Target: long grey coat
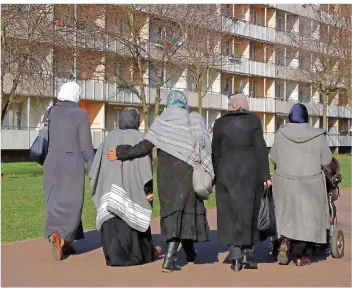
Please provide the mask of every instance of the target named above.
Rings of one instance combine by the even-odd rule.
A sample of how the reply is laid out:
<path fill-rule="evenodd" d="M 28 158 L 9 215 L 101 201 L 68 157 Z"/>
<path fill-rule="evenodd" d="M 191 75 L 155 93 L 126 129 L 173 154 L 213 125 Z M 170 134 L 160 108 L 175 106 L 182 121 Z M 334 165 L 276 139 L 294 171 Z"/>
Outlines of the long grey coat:
<path fill-rule="evenodd" d="M 66 101 L 60 102 L 53 107 L 49 116 L 49 152 L 44 164 L 44 188 L 46 213 L 45 228 L 45 236 L 47 237 L 54 232 L 58 233 L 63 240 L 70 241 L 80 239 L 84 237 L 81 221 L 81 215 L 83 206 L 85 185 L 85 162 L 81 151 L 86 151 L 89 157 L 88 168 L 91 165 L 94 155 L 88 115 L 87 112 L 79 108 L 77 103 Z"/>
<path fill-rule="evenodd" d="M 319 243 L 326 243 L 326 230 L 328 227 L 328 203 L 325 178 L 321 168 L 331 163 L 332 155 L 327 142 L 324 130 L 311 127 L 309 124 L 299 124 L 289 123 L 280 128 L 275 137 L 274 143 L 270 153 L 272 162 L 276 165 L 273 181 L 273 192 L 277 222 L 278 235 L 281 235 L 291 239 Z"/>

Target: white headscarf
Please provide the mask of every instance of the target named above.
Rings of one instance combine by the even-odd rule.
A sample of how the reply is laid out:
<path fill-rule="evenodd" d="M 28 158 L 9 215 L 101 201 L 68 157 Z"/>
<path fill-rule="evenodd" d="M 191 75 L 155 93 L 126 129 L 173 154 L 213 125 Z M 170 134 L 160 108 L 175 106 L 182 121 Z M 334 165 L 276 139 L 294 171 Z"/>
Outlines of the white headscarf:
<path fill-rule="evenodd" d="M 81 90 L 79 86 L 76 82 L 67 82 L 62 85 L 58 94 L 57 99 L 60 101 L 71 101 L 77 103 L 78 103 L 80 98 Z"/>

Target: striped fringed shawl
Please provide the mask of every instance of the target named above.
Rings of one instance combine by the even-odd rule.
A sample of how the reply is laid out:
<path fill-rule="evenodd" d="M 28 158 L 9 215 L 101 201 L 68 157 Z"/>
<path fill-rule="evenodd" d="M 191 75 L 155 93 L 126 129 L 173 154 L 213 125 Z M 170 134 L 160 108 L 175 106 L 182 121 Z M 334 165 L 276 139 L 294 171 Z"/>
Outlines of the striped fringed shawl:
<path fill-rule="evenodd" d="M 118 161 L 110 161 L 105 158 L 109 148 L 113 148 L 119 145 L 135 145 L 144 139 L 143 134 L 136 130 L 113 130 L 107 136 L 100 146 L 96 154 L 91 168 L 89 172 L 90 183 L 92 190 L 92 198 L 97 210 L 96 227 L 99 231 L 103 223 L 109 219 L 118 216 L 127 223 L 130 227 L 139 231 L 144 232 L 149 228 L 152 211 L 151 203 L 147 200 L 144 190 L 145 184 L 152 180 L 152 171 L 151 158 L 147 156 L 124 162 Z"/>

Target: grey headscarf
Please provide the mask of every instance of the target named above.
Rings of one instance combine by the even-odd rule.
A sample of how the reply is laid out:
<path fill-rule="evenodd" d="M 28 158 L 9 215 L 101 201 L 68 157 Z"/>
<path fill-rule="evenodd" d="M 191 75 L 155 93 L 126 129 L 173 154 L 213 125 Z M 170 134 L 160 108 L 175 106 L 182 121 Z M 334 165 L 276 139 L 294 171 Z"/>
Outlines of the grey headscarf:
<path fill-rule="evenodd" d="M 119 117 L 119 123 L 118 125 L 120 130 L 126 130 L 130 129 L 139 130 L 140 122 L 140 115 L 139 111 L 135 108 L 131 107 L 129 107 L 122 110 Z"/>

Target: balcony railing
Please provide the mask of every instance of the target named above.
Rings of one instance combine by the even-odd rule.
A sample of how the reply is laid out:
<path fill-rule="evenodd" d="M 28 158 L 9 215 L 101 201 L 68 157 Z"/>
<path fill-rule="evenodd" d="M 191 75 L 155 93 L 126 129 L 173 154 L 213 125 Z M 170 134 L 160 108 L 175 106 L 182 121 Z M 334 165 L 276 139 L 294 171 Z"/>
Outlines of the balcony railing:
<path fill-rule="evenodd" d="M 1 134 L 1 150 L 29 150 L 35 139 L 39 133 L 38 129 L 17 130 L 7 129 L 2 129 Z M 352 147 L 352 136 L 341 135 L 337 134 L 331 134 L 327 136 L 327 140 L 330 147 Z M 98 149 L 101 143 L 104 139 L 108 132 L 104 129 L 91 129 L 92 140 L 94 149 Z M 274 140 L 275 136 L 275 132 L 265 132 L 263 136 L 265 140 L 267 147 L 272 147 Z"/>
<path fill-rule="evenodd" d="M 222 68 L 224 71 L 228 71 L 234 73 L 243 74 L 254 75 L 271 78 L 275 78 L 276 72 L 275 68 L 275 64 L 268 62 L 261 62 L 241 57 L 227 56 L 223 56 Z"/>
<path fill-rule="evenodd" d="M 39 129 L 16 130 L 8 129 L 1 129 L 1 150 L 29 150 L 34 141 L 39 133 Z M 92 140 L 94 149 L 98 149 L 101 143 L 105 137 L 106 133 L 105 129 L 91 129 Z"/>
<path fill-rule="evenodd" d="M 256 39 L 262 41 L 274 43 L 276 36 L 276 32 L 274 28 L 251 23 L 247 21 L 227 17 L 223 17 L 223 26 L 226 32 L 248 38 Z"/>

